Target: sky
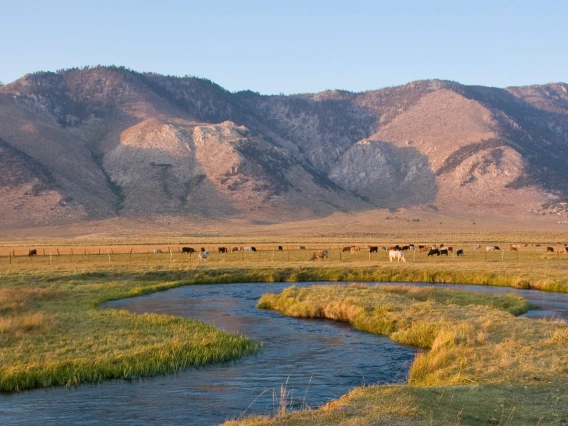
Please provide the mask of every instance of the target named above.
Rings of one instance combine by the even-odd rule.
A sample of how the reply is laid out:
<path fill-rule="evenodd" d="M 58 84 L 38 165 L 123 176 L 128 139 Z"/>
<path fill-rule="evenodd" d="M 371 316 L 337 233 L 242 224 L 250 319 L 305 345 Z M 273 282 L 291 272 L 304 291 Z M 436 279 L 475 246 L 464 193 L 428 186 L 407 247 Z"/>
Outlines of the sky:
<path fill-rule="evenodd" d="M 0 0 L 0 81 L 6 84 L 28 73 L 94 65 L 122 65 L 135 70 L 182 76 L 187 75 L 207 78 L 231 91 L 251 90 L 265 94 L 317 92 L 330 89 L 361 91 L 404 84 L 412 81 L 433 78 L 452 80 L 462 83 L 501 87 L 568 81 L 568 0 L 517 1 L 485 0 L 346 1 L 274 0 L 193 1 L 101 0 L 89 2 L 65 0 Z"/>

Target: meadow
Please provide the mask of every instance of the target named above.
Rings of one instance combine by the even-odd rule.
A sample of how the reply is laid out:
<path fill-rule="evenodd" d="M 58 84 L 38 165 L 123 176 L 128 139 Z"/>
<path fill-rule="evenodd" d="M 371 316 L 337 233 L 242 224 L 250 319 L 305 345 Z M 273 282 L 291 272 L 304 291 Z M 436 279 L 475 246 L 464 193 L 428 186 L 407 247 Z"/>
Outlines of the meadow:
<path fill-rule="evenodd" d="M 568 255 L 546 253 L 544 247 L 529 246 L 517 252 L 473 252 L 473 244 L 453 244 L 454 249 L 464 248 L 467 256 L 427 257 L 425 253 L 407 252 L 407 263 L 389 263 L 384 252 L 343 253 L 340 248 L 351 243 L 304 242 L 285 244 L 280 252 L 275 243 L 244 242 L 257 247 L 258 251 L 220 254 L 215 250 L 220 245 L 231 247 L 240 243 L 228 241 L 218 244 L 206 240 L 190 246 L 197 248 L 204 244 L 211 253 L 207 262 L 199 262 L 196 255 L 181 254 L 181 244 L 127 245 L 62 245 L 58 246 L 16 245 L 0 248 L 0 388 L 4 393 L 39 387 L 81 384 L 115 378 L 129 379 L 173 372 L 190 367 L 231 360 L 263 350 L 260 342 L 252 342 L 244 336 L 231 335 L 201 322 L 161 315 L 136 315 L 125 311 L 99 308 L 105 301 L 147 294 L 179 286 L 207 283 L 219 284 L 245 282 L 285 282 L 310 281 L 466 283 L 540 289 L 568 293 Z M 417 380 L 406 386 L 395 386 L 359 388 L 321 410 L 304 412 L 272 419 L 250 419 L 245 422 L 326 423 L 330 421 L 348 424 L 366 423 L 385 412 L 393 414 L 385 424 L 408 424 L 409 415 L 420 424 L 456 424 L 460 408 L 470 403 L 482 410 L 496 401 L 503 401 L 504 407 L 522 409 L 511 400 L 518 397 L 524 408 L 534 408 L 544 419 L 549 417 L 549 405 L 541 414 L 539 398 L 533 400 L 525 389 L 533 389 L 545 399 L 559 397 L 557 390 L 568 391 L 557 379 L 564 377 L 560 371 L 556 377 L 545 369 L 531 370 L 528 381 L 519 376 L 500 382 L 461 368 L 456 371 L 456 356 L 467 356 L 458 351 L 441 354 L 438 365 L 432 359 L 433 337 L 438 328 L 427 324 L 448 321 L 454 313 L 462 324 L 467 310 L 490 315 L 504 306 L 484 306 L 480 299 L 461 307 L 458 297 L 440 293 L 455 301 L 458 311 L 439 310 L 437 304 L 445 304 L 431 295 L 423 302 L 424 328 L 415 333 L 426 339 L 418 346 L 429 351 L 417 358 L 411 376 Z M 493 333 L 490 323 L 502 319 L 490 317 L 486 328 L 470 332 L 491 341 Z M 546 344 L 553 338 L 565 343 L 561 332 L 554 338 L 550 324 L 541 340 L 535 340 L 535 345 Z M 330 259 L 325 261 L 309 261 L 315 249 L 329 249 Z M 402 305 L 419 299 L 393 292 L 388 296 Z M 364 327 L 357 322 L 357 326 L 370 332 L 385 332 L 382 328 Z M 517 365 L 502 364 L 499 369 L 517 371 Z M 27 250 L 37 248 L 38 256 L 28 257 Z M 444 423 L 428 422 L 428 417 L 444 419 Z M 517 333 L 532 336 L 523 328 L 516 327 Z M 515 362 L 533 362 L 530 358 L 515 358 Z M 163 253 L 155 254 L 150 250 L 160 247 Z M 297 244 L 307 245 L 306 250 L 298 250 Z M 405 344 L 416 344 L 410 336 Z M 478 358 L 486 363 L 492 359 Z M 355 287 L 349 291 L 364 291 Z M 527 350 L 515 344 L 525 354 Z M 440 378 L 433 373 L 440 370 Z"/>

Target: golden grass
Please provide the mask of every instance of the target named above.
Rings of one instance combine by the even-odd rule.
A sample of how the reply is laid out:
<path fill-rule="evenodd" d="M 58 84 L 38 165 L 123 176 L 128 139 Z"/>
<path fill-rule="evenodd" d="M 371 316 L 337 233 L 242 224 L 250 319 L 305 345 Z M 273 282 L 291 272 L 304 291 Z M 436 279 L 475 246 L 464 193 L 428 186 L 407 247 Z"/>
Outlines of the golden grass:
<path fill-rule="evenodd" d="M 360 330 L 387 335 L 395 341 L 420 347 L 428 350 L 418 354 L 410 370 L 408 385 L 359 388 L 337 402 L 331 403 L 319 410 L 290 414 L 276 418 L 256 418 L 245 420 L 237 424 L 435 424 L 445 425 L 466 424 L 486 424 L 494 419 L 501 424 L 561 424 L 568 421 L 568 353 L 566 342 L 568 325 L 564 323 L 515 317 L 510 312 L 520 313 L 527 309 L 526 301 L 514 296 L 482 296 L 453 290 L 358 286 L 334 287 L 289 288 L 280 294 L 263 296 L 259 303 L 260 308 L 274 309 L 291 316 L 334 319 L 348 322 Z"/>

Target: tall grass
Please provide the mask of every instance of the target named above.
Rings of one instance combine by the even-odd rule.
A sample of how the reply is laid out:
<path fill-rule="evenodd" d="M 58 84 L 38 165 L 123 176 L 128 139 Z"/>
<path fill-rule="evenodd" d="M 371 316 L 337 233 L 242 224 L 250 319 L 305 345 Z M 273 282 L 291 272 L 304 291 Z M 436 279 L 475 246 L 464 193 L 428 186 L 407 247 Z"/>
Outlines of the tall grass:
<path fill-rule="evenodd" d="M 446 425 L 465 424 L 485 424 L 494 417 L 510 424 L 563 424 L 568 418 L 568 369 L 568 324 L 558 322 L 514 317 L 528 309 L 527 301 L 515 296 L 490 296 L 452 290 L 399 287 L 369 287 L 357 285 L 331 287 L 289 288 L 278 294 L 265 294 L 259 302 L 258 308 L 271 309 L 296 317 L 325 318 L 348 322 L 360 330 L 387 335 L 393 340 L 421 348 L 411 367 L 407 385 L 360 388 L 338 401 L 329 404 L 321 410 L 291 414 L 282 419 L 282 423 L 292 425 L 317 424 L 433 424 Z M 253 418 L 239 423 L 250 424 L 274 424 L 274 418 Z"/>

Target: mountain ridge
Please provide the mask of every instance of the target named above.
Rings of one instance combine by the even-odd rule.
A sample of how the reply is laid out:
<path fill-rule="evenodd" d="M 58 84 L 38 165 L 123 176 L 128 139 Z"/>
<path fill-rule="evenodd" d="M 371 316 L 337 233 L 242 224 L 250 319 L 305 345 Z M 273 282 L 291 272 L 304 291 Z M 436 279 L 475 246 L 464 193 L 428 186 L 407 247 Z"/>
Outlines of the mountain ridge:
<path fill-rule="evenodd" d="M 464 209 L 478 215 L 539 217 L 549 215 L 565 218 L 568 195 L 568 85 L 564 83 L 504 88 L 469 86 L 446 80 L 423 80 L 400 86 L 357 93 L 337 90 L 297 95 L 261 95 L 250 91 L 230 92 L 206 79 L 135 72 L 122 67 L 90 67 L 27 75 L 0 88 L 0 148 L 22 154 L 0 157 L 0 165 L 10 175 L 0 182 L 0 197 L 5 204 L 0 222 L 10 227 L 123 217 L 171 215 L 218 218 L 242 217 L 257 220 L 289 221 L 327 216 L 333 213 L 405 208 L 458 212 Z M 49 191 L 38 191 L 43 180 L 31 172 L 43 167 L 50 176 Z M 9 177 L 26 169 L 29 181 L 19 182 Z M 47 204 L 57 215 L 38 214 Z M 25 186 L 37 185 L 33 196 Z"/>

